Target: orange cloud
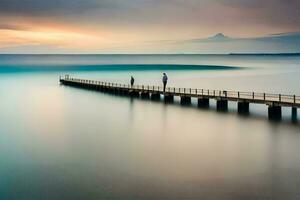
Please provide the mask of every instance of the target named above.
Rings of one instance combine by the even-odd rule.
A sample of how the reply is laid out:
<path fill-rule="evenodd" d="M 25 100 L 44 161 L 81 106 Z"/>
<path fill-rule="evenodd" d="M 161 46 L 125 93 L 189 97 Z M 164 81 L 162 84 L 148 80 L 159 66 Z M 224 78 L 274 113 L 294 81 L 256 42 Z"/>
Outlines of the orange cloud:
<path fill-rule="evenodd" d="M 36 21 L 38 20 L 31 21 L 27 19 L 27 21 L 22 21 L 17 18 L 16 17 L 12 23 L 12 19 L 6 20 L 8 24 L 0 24 L 0 48 L 13 47 L 31 45 L 49 45 L 54 46 L 58 48 L 62 48 L 78 50 L 94 50 L 100 48 L 105 48 L 109 46 L 114 46 L 117 40 L 114 37 L 113 33 L 96 30 L 90 31 L 85 29 L 57 23 L 50 22 L 44 21 Z"/>

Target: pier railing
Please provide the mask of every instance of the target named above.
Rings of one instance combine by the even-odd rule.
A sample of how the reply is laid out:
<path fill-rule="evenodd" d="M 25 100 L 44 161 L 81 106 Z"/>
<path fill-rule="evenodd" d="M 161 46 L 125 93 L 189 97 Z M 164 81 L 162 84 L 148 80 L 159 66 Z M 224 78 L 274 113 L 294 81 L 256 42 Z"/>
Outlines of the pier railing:
<path fill-rule="evenodd" d="M 284 105 L 285 103 L 290 105 L 294 103 L 297 108 L 300 103 L 300 96 L 293 95 L 279 94 L 264 93 L 235 91 L 221 90 L 198 89 L 190 88 L 186 88 L 166 87 L 165 93 L 162 86 L 138 85 L 121 84 L 117 83 L 90 80 L 71 78 L 66 78 L 62 80 L 81 83 L 85 84 L 96 85 L 112 88 L 117 88 L 122 89 L 133 90 L 143 92 L 154 92 L 163 94 L 163 93 L 167 94 L 171 94 L 175 96 L 183 96 L 198 97 L 221 98 L 238 101 L 241 100 L 249 100 L 263 103 L 264 102 L 275 102 L 280 103 Z"/>

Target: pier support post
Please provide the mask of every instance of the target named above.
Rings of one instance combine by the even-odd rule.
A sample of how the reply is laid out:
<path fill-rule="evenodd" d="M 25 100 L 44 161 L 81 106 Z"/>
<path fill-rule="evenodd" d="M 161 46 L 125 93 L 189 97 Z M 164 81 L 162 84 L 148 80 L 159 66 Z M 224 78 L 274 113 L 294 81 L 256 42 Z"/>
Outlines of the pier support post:
<path fill-rule="evenodd" d="M 139 97 L 140 96 L 139 92 L 132 90 L 129 91 L 129 96 L 134 97 Z"/>
<path fill-rule="evenodd" d="M 110 94 L 114 94 L 115 90 L 113 87 L 109 87 L 108 90 L 109 95 Z"/>
<path fill-rule="evenodd" d="M 150 99 L 151 97 L 151 100 L 155 101 L 159 101 L 160 99 L 160 94 L 158 93 L 152 93 Z"/>
<path fill-rule="evenodd" d="M 113 94 L 118 95 L 119 93 L 119 89 L 118 88 L 114 88 L 113 90 Z"/>
<path fill-rule="evenodd" d="M 168 94 L 164 94 L 164 102 L 167 103 L 173 103 L 174 101 L 174 95 Z"/>
<path fill-rule="evenodd" d="M 115 90 L 115 94 L 118 95 L 122 94 L 121 93 L 121 89 L 120 88 L 116 88 Z"/>
<path fill-rule="evenodd" d="M 279 106 L 269 105 L 268 110 L 268 116 L 270 120 L 280 120 L 282 117 L 282 110 L 281 106 Z"/>
<path fill-rule="evenodd" d="M 183 105 L 187 105 L 191 104 L 191 97 L 187 96 L 181 96 L 181 101 L 179 102 Z"/>
<path fill-rule="evenodd" d="M 105 92 L 108 92 L 109 88 L 108 90 L 108 86 L 104 86 L 103 91 L 103 92 L 107 93 Z"/>
<path fill-rule="evenodd" d="M 198 107 L 203 108 L 208 108 L 209 106 L 209 98 L 201 97 L 199 98 L 198 99 Z"/>
<path fill-rule="evenodd" d="M 249 102 L 238 102 L 238 113 L 241 114 L 249 114 Z"/>
<path fill-rule="evenodd" d="M 141 98 L 144 99 L 149 99 L 150 97 L 150 93 L 148 92 L 141 92 Z"/>
<path fill-rule="evenodd" d="M 218 100 L 217 101 L 217 111 L 227 111 L 228 109 L 228 100 L 220 99 Z"/>
<path fill-rule="evenodd" d="M 103 92 L 104 88 L 102 85 L 100 85 L 99 90 L 99 91 Z"/>
<path fill-rule="evenodd" d="M 293 122 L 297 122 L 298 121 L 297 116 L 297 107 L 292 107 L 292 120 Z"/>
<path fill-rule="evenodd" d="M 122 89 L 121 91 L 121 95 L 127 96 L 128 94 L 129 96 L 129 90 L 127 89 Z"/>
<path fill-rule="evenodd" d="M 117 91 L 117 94 L 121 96 L 122 94 L 123 96 L 123 89 L 119 88 Z"/>

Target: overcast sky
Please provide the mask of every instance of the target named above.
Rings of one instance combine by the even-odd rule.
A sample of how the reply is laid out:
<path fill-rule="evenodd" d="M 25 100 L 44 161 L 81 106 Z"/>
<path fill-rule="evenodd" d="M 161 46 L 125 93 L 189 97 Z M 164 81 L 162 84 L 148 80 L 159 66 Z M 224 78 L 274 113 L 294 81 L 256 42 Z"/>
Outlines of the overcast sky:
<path fill-rule="evenodd" d="M 219 32 L 235 37 L 251 37 L 284 32 L 296 32 L 300 30 L 300 0 L 294 0 L 0 0 L 0 48 L 27 46 L 49 46 L 59 48 L 84 50 L 92 52 L 122 46 L 128 46 L 153 41 L 175 40 L 207 37 Z"/>

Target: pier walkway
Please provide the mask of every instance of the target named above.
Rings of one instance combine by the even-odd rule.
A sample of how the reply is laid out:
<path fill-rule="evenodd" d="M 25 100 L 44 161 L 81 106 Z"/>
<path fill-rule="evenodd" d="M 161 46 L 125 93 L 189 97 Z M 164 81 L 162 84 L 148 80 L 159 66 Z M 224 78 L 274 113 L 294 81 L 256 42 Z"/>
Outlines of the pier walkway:
<path fill-rule="evenodd" d="M 123 84 L 113 83 L 91 80 L 72 78 L 67 75 L 63 78 L 60 77 L 60 83 L 66 85 L 77 87 L 118 94 L 144 98 L 144 99 L 159 100 L 163 98 L 165 102 L 173 102 L 175 96 L 180 97 L 181 104 L 190 104 L 192 98 L 197 98 L 199 107 L 209 107 L 209 103 L 211 99 L 216 100 L 217 110 L 222 111 L 226 111 L 228 108 L 228 101 L 237 102 L 238 113 L 249 113 L 249 103 L 264 104 L 268 106 L 268 115 L 270 119 L 281 119 L 282 115 L 282 107 L 291 107 L 292 120 L 297 120 L 297 109 L 300 108 L 300 96 L 293 95 L 275 94 L 266 93 L 248 92 L 233 91 L 200 89 L 167 87 L 164 93 L 163 91 L 163 87 L 157 86 L 135 85 L 132 87 L 127 84 Z"/>

